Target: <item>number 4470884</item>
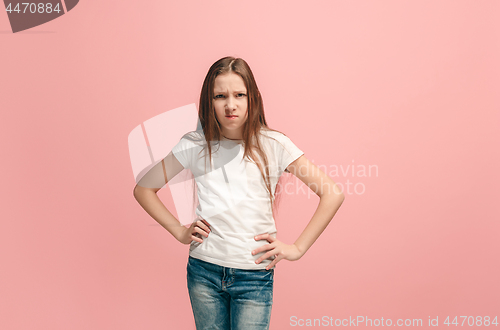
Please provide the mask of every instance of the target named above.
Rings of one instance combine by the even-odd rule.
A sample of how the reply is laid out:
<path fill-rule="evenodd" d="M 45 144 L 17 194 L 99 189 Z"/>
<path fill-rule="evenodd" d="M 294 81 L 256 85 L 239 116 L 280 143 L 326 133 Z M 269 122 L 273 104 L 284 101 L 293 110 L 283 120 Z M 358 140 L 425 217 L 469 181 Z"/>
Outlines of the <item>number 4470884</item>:
<path fill-rule="evenodd" d="M 55 12 L 60 13 L 61 9 L 59 8 L 59 4 L 58 2 L 54 8 L 52 7 L 52 3 L 22 3 L 22 5 L 25 5 L 23 10 L 22 13 L 26 13 L 29 6 L 29 13 L 50 13 Z M 5 10 L 9 13 L 16 12 L 21 14 L 20 3 L 16 3 L 18 4 L 12 10 L 12 3 L 9 3 Z"/>
<path fill-rule="evenodd" d="M 495 316 L 492 321 L 490 317 L 491 316 L 483 316 L 485 317 L 479 316 L 474 317 L 472 316 L 455 316 L 452 322 L 449 321 L 450 318 L 449 315 L 443 323 L 449 326 L 452 325 L 458 326 L 458 325 L 462 326 L 466 325 L 473 326 L 492 326 L 490 325 L 498 326 L 497 316 Z M 462 320 L 461 324 L 459 324 L 458 319 L 459 318 L 463 319 Z"/>

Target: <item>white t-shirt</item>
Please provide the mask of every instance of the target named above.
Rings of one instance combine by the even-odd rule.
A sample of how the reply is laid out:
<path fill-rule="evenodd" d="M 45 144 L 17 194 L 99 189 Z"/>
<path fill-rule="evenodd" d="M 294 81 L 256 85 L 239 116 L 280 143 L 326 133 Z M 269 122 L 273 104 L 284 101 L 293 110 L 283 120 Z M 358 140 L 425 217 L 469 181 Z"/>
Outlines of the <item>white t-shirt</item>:
<path fill-rule="evenodd" d="M 266 239 L 255 241 L 254 237 L 259 234 L 268 233 L 275 238 L 277 232 L 268 193 L 264 181 L 257 165 L 247 159 L 243 159 L 244 146 L 241 140 L 233 141 L 224 138 L 220 141 L 212 141 L 212 171 L 209 162 L 207 145 L 202 129 L 185 134 L 171 151 L 185 169 L 190 169 L 196 181 L 199 204 L 196 211 L 198 217 L 206 220 L 210 225 L 211 231 L 207 237 L 202 236 L 203 243 L 191 241 L 189 256 L 226 267 L 245 269 L 263 269 L 271 263 L 275 256 L 273 256 L 256 265 L 255 261 L 268 251 L 252 255 L 252 250 L 269 243 Z M 261 144 L 269 161 L 270 180 L 273 196 L 279 178 L 290 163 L 300 157 L 303 153 L 288 137 L 280 133 L 262 128 Z"/>

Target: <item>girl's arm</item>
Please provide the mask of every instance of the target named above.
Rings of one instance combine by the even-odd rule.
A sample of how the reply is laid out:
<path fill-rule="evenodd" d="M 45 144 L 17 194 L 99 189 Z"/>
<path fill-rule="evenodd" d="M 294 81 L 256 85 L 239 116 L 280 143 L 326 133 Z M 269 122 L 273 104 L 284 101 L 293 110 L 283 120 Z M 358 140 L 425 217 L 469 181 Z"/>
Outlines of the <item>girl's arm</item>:
<path fill-rule="evenodd" d="M 134 196 L 137 201 L 146 212 L 163 227 L 168 231 L 178 240 L 182 233 L 184 227 L 168 210 L 164 205 L 157 195 L 155 189 L 147 188 L 137 185 L 134 189 Z"/>
<path fill-rule="evenodd" d="M 267 240 L 270 244 L 264 245 L 253 251 L 253 255 L 266 250 L 270 250 L 256 260 L 257 264 L 270 257 L 275 254 L 276 258 L 265 268 L 270 270 L 280 259 L 297 260 L 302 257 L 313 244 L 325 229 L 344 201 L 345 196 L 335 182 L 315 165 L 303 155 L 287 166 L 287 170 L 298 178 L 320 197 L 320 201 L 316 211 L 306 227 L 294 244 L 288 245 L 281 242 L 267 233 L 255 236 L 255 240 Z"/>
<path fill-rule="evenodd" d="M 336 213 L 346 197 L 332 179 L 311 162 L 303 155 L 289 165 L 288 171 L 297 177 L 320 197 L 320 201 L 316 211 L 306 227 L 294 244 L 303 255 L 313 244 L 325 229 Z"/>
<path fill-rule="evenodd" d="M 189 244 L 193 240 L 203 242 L 199 236 L 193 236 L 199 233 L 207 238 L 210 230 L 205 220 L 193 222 L 189 228 L 182 225 L 168 210 L 157 195 L 157 191 L 161 189 L 168 181 L 182 171 L 183 167 L 173 154 L 169 153 L 164 159 L 148 171 L 135 187 L 133 193 L 134 197 L 147 213 L 175 237 L 179 241 L 184 244 Z"/>

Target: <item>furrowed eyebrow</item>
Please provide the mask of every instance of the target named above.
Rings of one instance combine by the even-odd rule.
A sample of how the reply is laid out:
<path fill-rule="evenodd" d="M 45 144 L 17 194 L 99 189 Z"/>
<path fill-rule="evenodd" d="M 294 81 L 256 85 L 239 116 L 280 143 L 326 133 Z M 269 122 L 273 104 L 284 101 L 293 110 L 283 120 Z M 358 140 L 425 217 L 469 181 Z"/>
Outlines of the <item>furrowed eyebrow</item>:
<path fill-rule="evenodd" d="M 246 93 L 246 91 L 235 91 L 235 93 Z M 225 94 L 225 92 L 215 92 L 215 94 Z"/>

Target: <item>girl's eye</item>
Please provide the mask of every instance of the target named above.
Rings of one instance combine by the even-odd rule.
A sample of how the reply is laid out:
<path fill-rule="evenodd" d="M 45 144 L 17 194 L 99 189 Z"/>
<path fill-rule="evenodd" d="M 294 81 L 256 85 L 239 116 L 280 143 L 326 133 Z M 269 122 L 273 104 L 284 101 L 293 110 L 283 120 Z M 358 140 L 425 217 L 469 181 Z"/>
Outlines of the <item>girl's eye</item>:
<path fill-rule="evenodd" d="M 225 97 L 224 95 L 220 94 L 216 95 L 215 94 L 214 98 L 221 98 Z M 244 97 L 247 95 L 243 93 L 241 93 L 236 94 L 240 97 Z"/>

